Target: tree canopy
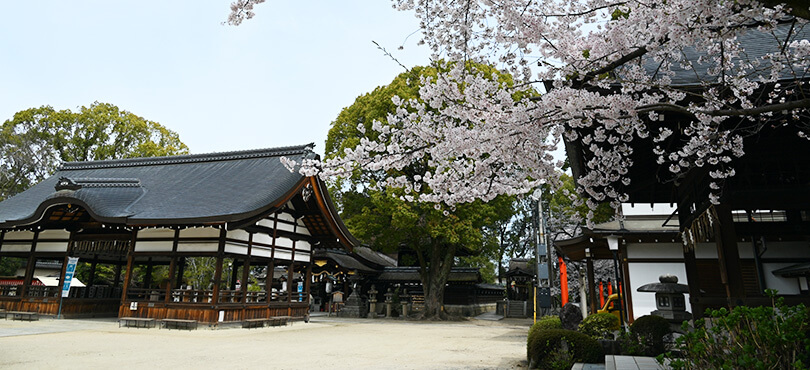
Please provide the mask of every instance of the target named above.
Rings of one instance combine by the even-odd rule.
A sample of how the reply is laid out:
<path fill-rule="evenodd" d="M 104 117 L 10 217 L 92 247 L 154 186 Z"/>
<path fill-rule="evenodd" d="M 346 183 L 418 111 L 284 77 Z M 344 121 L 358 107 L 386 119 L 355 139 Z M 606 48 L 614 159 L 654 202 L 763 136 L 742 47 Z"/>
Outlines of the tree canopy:
<path fill-rule="evenodd" d="M 342 208 L 342 217 L 353 234 L 377 250 L 397 251 L 403 248 L 415 253 L 426 297 L 426 316 L 440 316 L 444 285 L 458 253 L 480 254 L 484 248 L 492 245 L 486 242 L 481 230 L 495 224 L 496 220 L 509 220 L 512 216 L 509 212 L 513 197 L 499 197 L 488 203 L 476 202 L 451 208 L 443 208 L 413 201 L 412 194 L 430 192 L 428 188 L 406 190 L 385 186 L 385 178 L 393 176 L 423 177 L 432 170 L 430 160 L 426 160 L 403 167 L 354 170 L 332 180 L 333 185 L 331 191 Z M 398 124 L 387 119 L 397 110 L 394 99 L 417 99 L 419 87 L 424 80 L 436 75 L 437 68 L 416 67 L 399 75 L 389 84 L 357 98 L 354 104 L 344 109 L 332 124 L 326 144 L 326 158 L 338 160 L 363 142 L 378 139 L 368 135 Z M 490 71 L 494 78 L 506 78 L 487 66 L 475 66 L 474 68 Z M 467 258 L 463 263 L 481 265 L 486 258 Z"/>
<path fill-rule="evenodd" d="M 419 100 L 397 100 L 397 126 L 358 146 L 340 161 L 312 167 L 329 177 L 356 166 L 368 168 L 397 167 L 429 158 L 436 171 L 430 176 L 418 178 L 389 177 L 388 184 L 405 188 L 428 186 L 432 193 L 419 195 L 419 200 L 452 204 L 493 199 L 496 195 L 534 192 L 543 183 L 561 184 L 553 178 L 563 164 L 548 155 L 564 139 L 583 143 L 584 173 L 577 181 L 578 191 L 587 196 L 591 208 L 606 200 L 616 207 L 628 198 L 633 153 L 640 148 L 633 141 L 645 140 L 644 149 L 664 170 L 659 181 L 676 183 L 694 168 L 711 175 L 709 201 L 717 204 L 726 179 L 736 175 L 732 160 L 745 155 L 744 138 L 783 124 L 800 136 L 809 136 L 806 72 L 810 64 L 806 1 L 797 0 L 685 0 L 621 1 L 591 0 L 438 2 L 422 0 L 394 0 L 397 9 L 414 12 L 420 23 L 424 41 L 434 52 L 433 60 L 494 62 L 518 78 L 514 86 L 495 81 L 457 65 L 421 86 Z M 506 98 L 540 85 L 548 89 L 541 97 L 527 94 L 517 101 Z M 658 123 L 675 115 L 678 125 L 665 126 Z M 676 79 L 689 74 L 689 83 L 676 83 Z M 260 1 L 244 0 L 234 5 L 252 5 Z M 756 48 L 745 44 L 756 38 Z"/>
<path fill-rule="evenodd" d="M 15 113 L 12 119 L 5 121 L 0 129 L 0 200 L 24 190 L 52 174 L 62 162 L 176 155 L 189 153 L 187 146 L 180 141 L 178 134 L 157 123 L 121 109 L 111 104 L 95 102 L 88 107 L 81 106 L 76 113 L 69 110 L 56 110 L 49 106 L 28 109 Z"/>

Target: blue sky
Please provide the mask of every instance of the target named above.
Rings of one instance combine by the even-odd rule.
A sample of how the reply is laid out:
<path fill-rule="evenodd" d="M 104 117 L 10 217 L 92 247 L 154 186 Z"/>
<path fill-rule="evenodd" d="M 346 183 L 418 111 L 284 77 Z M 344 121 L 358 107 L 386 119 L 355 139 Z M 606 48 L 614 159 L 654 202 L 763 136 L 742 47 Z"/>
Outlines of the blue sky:
<path fill-rule="evenodd" d="M 257 16 L 238 27 L 222 25 L 229 12 L 230 0 L 185 1 L 74 1 L 52 0 L 0 2 L 0 120 L 5 121 L 18 111 L 44 105 L 73 110 L 97 101 L 107 102 L 164 125 L 180 134 L 193 153 L 201 153 L 315 143 L 320 154 L 330 125 L 342 108 L 352 104 L 356 97 L 390 82 L 403 69 L 377 49 L 372 40 L 384 46 L 408 67 L 429 63 L 427 48 L 418 45 L 418 23 L 413 14 L 392 10 L 391 2 L 384 0 L 299 2 L 271 0 L 256 7 Z"/>

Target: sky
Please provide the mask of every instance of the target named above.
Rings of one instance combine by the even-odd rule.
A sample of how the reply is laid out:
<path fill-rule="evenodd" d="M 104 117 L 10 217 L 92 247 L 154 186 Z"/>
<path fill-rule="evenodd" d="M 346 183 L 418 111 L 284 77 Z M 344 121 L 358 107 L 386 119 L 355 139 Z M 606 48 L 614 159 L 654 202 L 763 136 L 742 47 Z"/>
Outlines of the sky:
<path fill-rule="evenodd" d="M 76 110 L 97 101 L 112 104 L 176 131 L 194 154 L 316 143 L 315 151 L 322 154 L 331 121 L 357 97 L 391 81 L 405 70 L 371 43 L 377 41 L 407 67 L 429 64 L 429 49 L 419 45 L 418 21 L 412 13 L 395 11 L 388 0 L 320 1 L 297 2 L 272 0 L 256 6 L 256 17 L 237 27 L 224 25 L 231 0 L 184 1 L 124 0 L 0 1 L 0 121 L 10 120 L 15 112 L 45 105 L 58 109 Z"/>

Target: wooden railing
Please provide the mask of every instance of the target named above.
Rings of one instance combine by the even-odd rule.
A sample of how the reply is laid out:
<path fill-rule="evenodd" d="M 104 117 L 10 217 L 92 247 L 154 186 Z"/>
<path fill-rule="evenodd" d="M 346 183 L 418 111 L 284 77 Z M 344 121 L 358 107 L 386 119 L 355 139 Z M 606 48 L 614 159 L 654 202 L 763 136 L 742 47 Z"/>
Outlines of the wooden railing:
<path fill-rule="evenodd" d="M 213 294 L 213 290 L 205 290 L 183 289 L 174 289 L 171 291 L 172 297 L 171 302 L 196 303 L 208 303 L 212 302 Z"/>
<path fill-rule="evenodd" d="M 133 288 L 129 288 L 127 292 L 127 298 L 132 301 L 147 301 L 160 302 L 165 300 L 166 291 L 162 289 L 155 289 Z"/>
<path fill-rule="evenodd" d="M 268 303 L 268 292 L 264 291 L 248 291 L 243 295 L 242 290 L 219 290 L 218 303 Z M 171 289 L 169 302 L 176 303 L 209 303 L 213 302 L 213 290 Z M 165 300 L 165 290 L 157 289 L 129 288 L 127 298 L 131 301 L 149 301 L 160 302 Z M 269 293 L 269 302 L 286 302 L 288 298 L 288 293 L 274 291 Z M 292 293 L 292 302 L 307 302 L 308 293 Z"/>
<path fill-rule="evenodd" d="M 27 293 L 27 297 L 58 297 L 61 290 L 59 286 L 29 286 Z"/>
<path fill-rule="evenodd" d="M 22 290 L 23 285 L 0 285 L 0 296 L 8 296 L 8 297 L 20 295 Z"/>

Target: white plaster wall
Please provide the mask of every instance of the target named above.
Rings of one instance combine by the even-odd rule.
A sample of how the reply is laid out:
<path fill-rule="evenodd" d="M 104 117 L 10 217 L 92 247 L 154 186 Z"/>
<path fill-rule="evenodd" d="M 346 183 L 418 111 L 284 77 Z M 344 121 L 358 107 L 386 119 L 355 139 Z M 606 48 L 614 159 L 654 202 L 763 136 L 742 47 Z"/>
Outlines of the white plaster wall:
<path fill-rule="evenodd" d="M 8 241 L 9 240 L 25 240 L 32 241 L 34 237 L 34 232 L 28 231 L 21 231 L 17 230 L 19 231 L 10 231 L 6 232 L 4 239 L 4 240 Z"/>
<path fill-rule="evenodd" d="M 21 243 L 13 243 L 5 242 L 0 249 L 4 252 L 31 252 L 31 242 Z"/>
<path fill-rule="evenodd" d="M 68 242 L 66 241 L 62 242 L 37 242 L 36 252 L 67 252 Z"/>
<path fill-rule="evenodd" d="M 218 252 L 218 242 L 199 242 L 195 243 L 189 242 L 180 242 L 178 245 L 178 252 Z"/>
<path fill-rule="evenodd" d="M 285 238 L 281 238 L 281 237 L 276 239 L 275 244 L 277 246 L 292 248 L 293 244 L 293 242 L 291 239 Z"/>
<path fill-rule="evenodd" d="M 778 290 L 779 294 L 785 294 L 787 295 L 800 293 L 798 278 L 784 278 L 773 274 L 772 271 L 796 264 L 794 263 L 763 263 L 763 267 L 766 287 L 769 289 L 773 289 Z"/>
<path fill-rule="evenodd" d="M 256 233 L 253 237 L 253 242 L 256 243 L 260 243 L 269 245 L 273 245 L 273 243 L 272 236 L 265 234 L 260 233 Z"/>
<path fill-rule="evenodd" d="M 44 230 L 40 232 L 38 238 L 39 240 L 48 239 L 56 239 L 67 240 L 70 238 L 70 234 L 67 230 L 61 229 L 58 230 L 54 229 Z"/>
<path fill-rule="evenodd" d="M 310 251 L 311 249 L 311 245 L 306 241 L 300 240 L 302 241 L 297 241 L 295 244 L 296 250 L 301 250 Z"/>
<path fill-rule="evenodd" d="M 242 255 L 248 255 L 248 250 L 247 246 L 237 244 L 229 242 L 226 242 L 225 247 L 224 249 L 226 253 L 230 253 Z"/>
<path fill-rule="evenodd" d="M 239 229 L 241 230 L 231 230 L 227 232 L 226 237 L 232 239 L 240 240 L 241 241 L 248 242 L 250 235 L 247 231 L 243 230 Z"/>
<path fill-rule="evenodd" d="M 628 258 L 664 258 L 683 259 L 683 245 L 680 243 L 627 243 L 627 254 Z"/>
<path fill-rule="evenodd" d="M 290 222 L 294 222 L 295 220 L 295 219 L 291 214 L 284 212 L 277 214 L 278 219 L 281 220 L 285 220 Z"/>
<path fill-rule="evenodd" d="M 201 238 L 203 237 L 208 238 L 219 238 L 220 233 L 220 229 L 208 227 L 202 228 L 189 228 L 180 230 L 180 238 L 194 237 Z"/>
<path fill-rule="evenodd" d="M 275 254 L 275 259 L 280 260 L 286 260 L 288 261 L 292 259 L 292 255 L 291 251 L 288 251 L 276 249 Z"/>
<path fill-rule="evenodd" d="M 630 263 L 628 264 L 633 305 L 633 313 L 635 318 L 645 315 L 649 315 L 652 311 L 656 309 L 655 294 L 651 293 L 638 292 L 637 289 L 641 286 L 650 283 L 654 283 L 659 281 L 659 276 L 663 274 L 671 274 L 678 277 L 678 282 L 682 284 L 688 284 L 685 271 L 684 264 L 679 262 L 671 263 Z M 685 298 L 687 311 L 691 312 L 691 305 L 689 301 L 689 294 L 685 294 Z"/>
<path fill-rule="evenodd" d="M 173 243 L 172 241 L 150 241 L 136 240 L 134 252 L 171 252 Z"/>
<path fill-rule="evenodd" d="M 297 250 L 294 257 L 295 261 L 304 262 L 309 262 L 310 260 L 310 256 L 307 252 L 307 254 L 303 253 L 299 253 Z"/>
<path fill-rule="evenodd" d="M 277 229 L 286 231 L 293 232 L 295 231 L 295 225 L 290 224 L 282 222 L 278 222 L 277 225 Z"/>
<path fill-rule="evenodd" d="M 269 258 L 272 256 L 272 249 L 270 248 L 263 247 L 254 245 L 251 250 L 251 255 L 253 256 Z"/>
<path fill-rule="evenodd" d="M 156 228 L 154 229 L 146 229 L 138 230 L 137 236 L 140 240 L 140 238 L 173 238 L 176 231 L 171 229 L 165 228 Z M 181 233 L 182 236 L 182 230 Z"/>

